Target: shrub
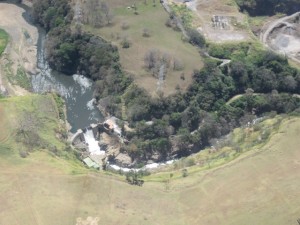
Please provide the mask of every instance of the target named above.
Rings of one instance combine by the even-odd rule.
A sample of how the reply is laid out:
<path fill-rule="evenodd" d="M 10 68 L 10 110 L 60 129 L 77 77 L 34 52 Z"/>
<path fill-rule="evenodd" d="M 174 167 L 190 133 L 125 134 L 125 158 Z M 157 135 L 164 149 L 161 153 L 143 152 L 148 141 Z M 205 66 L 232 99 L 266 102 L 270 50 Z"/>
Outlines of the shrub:
<path fill-rule="evenodd" d="M 198 30 L 192 29 L 190 29 L 186 32 L 188 32 L 189 40 L 190 43 L 197 46 L 201 48 L 205 46 L 205 40 L 204 36 L 197 31 Z"/>

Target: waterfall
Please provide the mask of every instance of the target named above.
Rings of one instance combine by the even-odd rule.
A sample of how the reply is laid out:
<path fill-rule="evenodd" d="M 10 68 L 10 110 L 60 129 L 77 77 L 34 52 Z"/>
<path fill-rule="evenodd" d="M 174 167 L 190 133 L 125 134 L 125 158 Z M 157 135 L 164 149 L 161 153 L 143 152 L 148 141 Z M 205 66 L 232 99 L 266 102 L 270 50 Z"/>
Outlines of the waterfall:
<path fill-rule="evenodd" d="M 105 151 L 102 151 L 99 146 L 98 142 L 95 138 L 92 130 L 87 129 L 85 133 L 84 132 L 84 137 L 86 142 L 88 146 L 89 151 L 91 155 L 101 155 L 105 154 Z"/>

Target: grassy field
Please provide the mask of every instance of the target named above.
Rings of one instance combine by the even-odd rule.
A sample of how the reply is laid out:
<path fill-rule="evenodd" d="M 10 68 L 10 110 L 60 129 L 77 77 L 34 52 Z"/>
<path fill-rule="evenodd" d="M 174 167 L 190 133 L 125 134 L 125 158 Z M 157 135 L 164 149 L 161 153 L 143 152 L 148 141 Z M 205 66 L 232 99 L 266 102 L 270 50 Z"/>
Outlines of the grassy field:
<path fill-rule="evenodd" d="M 164 94 L 168 95 L 176 92 L 176 87 L 185 90 L 192 81 L 192 73 L 194 69 L 200 69 L 203 65 L 200 55 L 195 47 L 183 41 L 181 32 L 175 32 L 172 28 L 168 28 L 165 24 L 169 16 L 158 1 L 155 8 L 149 0 L 147 6 L 141 1 L 126 0 L 126 1 L 114 0 L 108 2 L 113 12 L 114 17 L 112 25 L 97 29 L 90 27 L 86 27 L 86 29 L 111 41 L 118 46 L 122 64 L 125 71 L 132 75 L 138 85 L 144 88 L 150 93 L 155 95 L 157 90 L 157 79 L 150 72 L 145 69 L 144 57 L 149 50 L 158 49 L 162 54 L 166 53 L 172 57 L 170 58 L 179 60 L 183 65 L 183 70 L 178 71 L 168 70 L 163 87 Z M 132 45 L 128 48 L 122 48 L 122 42 L 126 38 Z M 138 15 L 134 14 L 134 9 L 127 9 L 127 6 L 131 6 L 136 3 Z M 144 29 L 148 29 L 149 37 L 143 37 L 143 33 Z M 180 78 L 182 73 L 184 73 L 184 80 Z M 124 24 L 126 25 L 124 29 Z"/>
<path fill-rule="evenodd" d="M 275 225 L 290 224 L 297 224 L 296 220 L 300 217 L 300 194 L 299 190 L 300 180 L 300 174 L 296 171 L 300 169 L 299 133 L 300 129 L 300 118 L 286 118 L 265 146 L 248 151 L 233 161 L 211 169 L 190 173 L 186 178 L 176 179 L 176 174 L 167 182 L 146 181 L 143 187 L 132 186 L 124 182 L 125 178 L 107 173 L 99 173 L 88 170 L 73 161 L 61 159 L 42 151 L 35 151 L 28 157 L 23 159 L 14 155 L 4 155 L 5 148 L 2 139 L 0 163 L 0 224 L 45 225 L 75 225 L 77 219 L 90 217 L 97 218 L 99 224 L 146 224 L 164 224 L 193 225 L 221 224 L 228 225 L 253 224 L 260 225 L 271 224 Z M 149 180 L 161 175 L 160 174 L 150 175 Z M 10 119 L 6 127 L 11 127 Z M 3 106 L 0 112 L 3 116 Z M 4 106 L 2 100 L 0 105 Z"/>
<path fill-rule="evenodd" d="M 9 37 L 7 33 L 2 29 L 0 29 L 0 55 L 1 55 L 5 48 L 8 42 Z"/>
<path fill-rule="evenodd" d="M 10 155 L 18 155 L 22 151 L 30 153 L 35 150 L 47 149 L 51 149 L 55 155 L 62 153 L 66 145 L 60 141 L 57 137 L 65 132 L 63 125 L 58 122 L 58 110 L 52 95 L 25 95 L 27 96 L 4 98 L 0 99 L 0 120 L 1 124 L 0 129 L 0 149 L 11 149 Z"/>

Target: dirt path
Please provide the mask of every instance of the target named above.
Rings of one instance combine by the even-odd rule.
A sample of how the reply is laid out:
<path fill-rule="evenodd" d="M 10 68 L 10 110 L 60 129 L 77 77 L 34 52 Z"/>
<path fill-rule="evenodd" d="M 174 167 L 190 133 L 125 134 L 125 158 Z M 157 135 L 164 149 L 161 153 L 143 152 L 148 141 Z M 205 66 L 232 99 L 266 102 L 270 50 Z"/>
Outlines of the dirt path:
<path fill-rule="evenodd" d="M 19 66 L 23 67 L 28 74 L 33 74 L 37 73 L 37 46 L 38 32 L 37 28 L 27 23 L 25 19 L 21 16 L 25 11 L 25 10 L 15 5 L 6 3 L 0 3 L 0 27 L 4 29 L 8 33 L 10 37 L 10 41 L 1 59 L 0 64 L 0 85 L 5 87 L 10 95 L 23 95 L 27 93 L 25 90 L 17 86 L 11 85 L 5 78 L 5 73 L 4 71 L 7 63 L 11 62 L 12 73 L 16 74 L 17 69 Z"/>

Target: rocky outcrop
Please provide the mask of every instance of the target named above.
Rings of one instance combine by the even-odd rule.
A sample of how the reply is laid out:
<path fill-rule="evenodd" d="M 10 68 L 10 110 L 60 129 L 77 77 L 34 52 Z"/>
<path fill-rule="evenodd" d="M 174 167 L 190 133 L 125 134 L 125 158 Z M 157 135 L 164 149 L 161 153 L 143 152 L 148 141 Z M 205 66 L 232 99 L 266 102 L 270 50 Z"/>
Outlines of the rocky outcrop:
<path fill-rule="evenodd" d="M 132 166 L 132 161 L 131 156 L 130 158 L 127 154 L 121 153 L 119 153 L 115 158 L 115 163 L 118 165 L 122 167 L 127 167 L 127 168 Z"/>

